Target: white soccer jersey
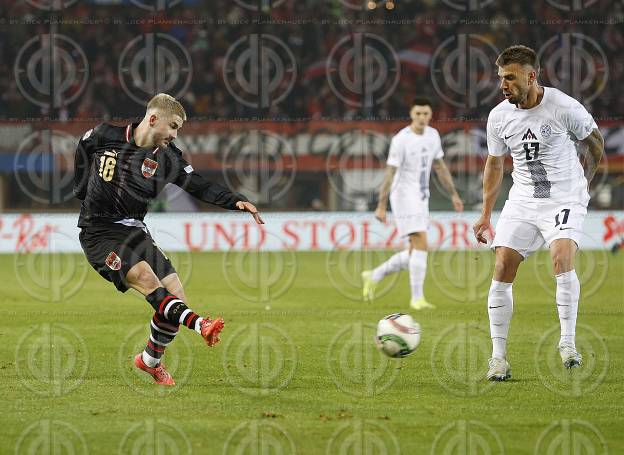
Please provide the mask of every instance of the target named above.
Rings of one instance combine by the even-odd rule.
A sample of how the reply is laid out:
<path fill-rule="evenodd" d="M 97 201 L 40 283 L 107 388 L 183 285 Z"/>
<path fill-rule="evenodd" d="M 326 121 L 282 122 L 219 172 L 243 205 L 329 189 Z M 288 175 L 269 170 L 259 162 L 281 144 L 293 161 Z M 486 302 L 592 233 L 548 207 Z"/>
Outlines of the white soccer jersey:
<path fill-rule="evenodd" d="M 391 200 L 404 201 L 412 207 L 416 205 L 428 207 L 430 174 L 433 160 L 443 158 L 440 135 L 436 129 L 426 126 L 422 134 L 416 133 L 408 126 L 399 131 L 392 139 L 387 164 L 397 168 L 391 187 Z"/>
<path fill-rule="evenodd" d="M 513 161 L 513 185 L 509 193 L 509 200 L 575 202 L 587 205 L 589 198 L 586 179 L 578 157 L 575 142 L 586 138 L 597 126 L 593 118 L 579 102 L 555 88 L 544 87 L 544 94 L 540 104 L 530 109 L 521 109 L 505 100 L 495 107 L 489 114 L 487 125 L 487 142 L 490 155 L 501 156 L 510 151 Z"/>

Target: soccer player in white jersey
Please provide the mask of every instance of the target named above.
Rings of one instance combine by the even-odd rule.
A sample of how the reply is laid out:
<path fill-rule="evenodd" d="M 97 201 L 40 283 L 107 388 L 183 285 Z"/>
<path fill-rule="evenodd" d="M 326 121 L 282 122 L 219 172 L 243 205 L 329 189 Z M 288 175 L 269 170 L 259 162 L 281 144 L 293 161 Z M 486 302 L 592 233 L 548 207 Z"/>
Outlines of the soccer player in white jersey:
<path fill-rule="evenodd" d="M 558 347 L 565 368 L 579 367 L 583 361 L 575 346 L 575 332 L 580 286 L 574 267 L 574 259 L 582 234 L 582 226 L 587 210 L 589 198 L 588 188 L 603 153 L 603 139 L 593 118 L 579 102 L 555 88 L 540 86 L 537 81 L 540 66 L 535 51 L 527 47 L 518 45 L 504 50 L 496 61 L 501 88 L 505 99 L 490 112 L 487 123 L 487 139 L 489 156 L 485 165 L 483 183 L 483 206 L 480 218 L 473 227 L 477 241 L 485 243 L 484 233 L 490 229 L 490 216 L 501 187 L 505 152 L 509 151 L 513 160 L 513 184 L 497 225 L 492 247 L 496 255 L 495 269 L 488 297 L 488 310 L 493 350 L 487 374 L 488 380 L 504 380 L 512 376 L 507 360 L 506 343 L 513 307 L 512 286 L 519 264 L 531 254 L 545 244 L 549 247 L 556 280 L 556 303 L 560 321 L 561 332 Z M 577 149 L 584 154 L 585 166 L 581 165 L 577 153 Z"/>
<path fill-rule="evenodd" d="M 376 218 L 382 222 L 386 222 L 388 194 L 390 197 L 391 206 L 399 236 L 409 238 L 409 247 L 391 256 L 388 260 L 372 270 L 362 272 L 364 299 L 371 301 L 374 297 L 374 291 L 377 283 L 386 276 L 408 268 L 411 293 L 410 307 L 417 310 L 435 307 L 424 298 L 424 283 L 427 265 L 427 234 L 429 211 L 429 183 L 432 166 L 444 188 L 450 194 L 454 208 L 460 213 L 463 209 L 463 203 L 456 190 L 450 173 L 444 162 L 440 136 L 437 130 L 428 125 L 432 116 L 432 104 L 427 98 L 418 98 L 413 101 L 410 111 L 411 123 L 396 134 L 391 142 L 385 177 L 380 189 L 378 205 L 375 212 Z"/>

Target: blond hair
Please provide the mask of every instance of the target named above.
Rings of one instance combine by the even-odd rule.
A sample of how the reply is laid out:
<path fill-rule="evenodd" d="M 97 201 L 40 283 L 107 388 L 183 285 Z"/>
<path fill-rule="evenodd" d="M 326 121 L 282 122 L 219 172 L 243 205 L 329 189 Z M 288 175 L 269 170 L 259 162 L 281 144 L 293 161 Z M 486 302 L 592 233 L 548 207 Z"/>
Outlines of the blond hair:
<path fill-rule="evenodd" d="M 180 102 L 170 95 L 163 93 L 159 93 L 152 98 L 149 102 L 147 106 L 147 111 L 154 109 L 158 109 L 163 111 L 169 113 L 180 116 L 184 122 L 188 118 L 184 109 Z"/>

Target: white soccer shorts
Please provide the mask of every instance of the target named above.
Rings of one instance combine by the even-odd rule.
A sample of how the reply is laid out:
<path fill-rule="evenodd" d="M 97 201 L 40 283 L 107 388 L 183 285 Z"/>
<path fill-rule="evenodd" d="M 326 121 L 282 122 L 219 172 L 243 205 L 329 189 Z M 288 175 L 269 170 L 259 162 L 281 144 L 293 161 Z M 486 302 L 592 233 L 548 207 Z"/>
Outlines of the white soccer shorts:
<path fill-rule="evenodd" d="M 412 198 L 406 200 L 390 196 L 390 200 L 394 221 L 400 237 L 406 237 L 408 234 L 418 232 L 425 232 L 428 230 L 429 220 L 428 199 L 423 201 Z"/>
<path fill-rule="evenodd" d="M 582 235 L 582 227 L 587 211 L 587 207 L 579 203 L 570 203 L 531 201 L 511 201 L 506 202 L 496 226 L 494 240 L 490 248 L 494 249 L 500 246 L 511 248 L 517 251 L 526 258 L 545 244 L 549 247 L 554 240 L 561 239 L 572 239 L 580 248 L 580 242 Z"/>

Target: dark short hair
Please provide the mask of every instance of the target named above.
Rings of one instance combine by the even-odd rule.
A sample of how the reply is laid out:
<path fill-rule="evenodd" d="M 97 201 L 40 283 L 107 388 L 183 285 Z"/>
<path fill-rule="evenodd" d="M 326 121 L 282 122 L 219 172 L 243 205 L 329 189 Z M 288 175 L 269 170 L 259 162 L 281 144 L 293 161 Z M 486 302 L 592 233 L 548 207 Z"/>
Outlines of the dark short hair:
<path fill-rule="evenodd" d="M 498 57 L 496 61 L 496 65 L 501 66 L 517 63 L 523 65 L 527 64 L 539 71 L 540 66 L 536 52 L 533 49 L 523 45 L 515 45 L 505 49 Z"/>
<path fill-rule="evenodd" d="M 433 109 L 433 107 L 432 103 L 430 99 L 426 97 L 415 97 L 412 101 L 410 107 L 416 106 L 428 106 Z"/>

